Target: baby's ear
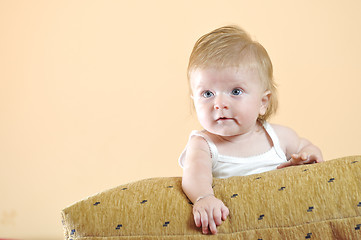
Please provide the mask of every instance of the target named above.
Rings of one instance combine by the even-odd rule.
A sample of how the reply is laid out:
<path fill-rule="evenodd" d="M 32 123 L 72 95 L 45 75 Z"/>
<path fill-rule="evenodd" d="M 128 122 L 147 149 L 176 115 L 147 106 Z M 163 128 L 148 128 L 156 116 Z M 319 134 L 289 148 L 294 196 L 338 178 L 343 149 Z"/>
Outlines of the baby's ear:
<path fill-rule="evenodd" d="M 262 96 L 261 103 L 260 114 L 261 116 L 265 114 L 267 110 L 269 103 L 271 95 L 271 91 L 268 90 L 264 92 Z"/>

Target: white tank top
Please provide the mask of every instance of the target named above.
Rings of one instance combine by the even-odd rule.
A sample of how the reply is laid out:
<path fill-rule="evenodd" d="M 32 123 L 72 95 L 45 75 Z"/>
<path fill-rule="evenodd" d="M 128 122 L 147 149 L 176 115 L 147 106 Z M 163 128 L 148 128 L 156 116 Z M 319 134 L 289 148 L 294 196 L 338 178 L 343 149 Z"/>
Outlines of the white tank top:
<path fill-rule="evenodd" d="M 200 131 L 192 131 L 190 135 L 189 139 L 193 136 L 199 136 L 205 139 L 209 147 L 212 161 L 212 171 L 213 177 L 218 178 L 226 178 L 234 176 L 243 176 L 260 173 L 276 169 L 278 165 L 282 163 L 287 161 L 286 155 L 281 148 L 279 140 L 275 132 L 270 124 L 266 122 L 264 122 L 263 126 L 273 143 L 272 148 L 268 151 L 262 154 L 243 158 L 230 156 L 220 155 L 216 146 L 213 142 L 204 132 Z M 179 164 L 183 169 L 183 162 L 185 158 L 187 146 L 179 157 Z"/>

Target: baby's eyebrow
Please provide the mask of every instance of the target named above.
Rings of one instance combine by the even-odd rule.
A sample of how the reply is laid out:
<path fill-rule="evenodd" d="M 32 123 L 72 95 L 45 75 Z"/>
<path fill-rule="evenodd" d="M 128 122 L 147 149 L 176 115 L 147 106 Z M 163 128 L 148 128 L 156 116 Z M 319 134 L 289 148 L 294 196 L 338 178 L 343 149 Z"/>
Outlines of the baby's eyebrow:
<path fill-rule="evenodd" d="M 197 90 L 202 89 L 205 87 L 201 85 L 202 84 L 192 82 L 190 85 L 192 90 Z"/>
<path fill-rule="evenodd" d="M 234 87 L 235 86 L 243 88 L 248 86 L 247 82 L 245 81 L 238 81 L 234 83 Z"/>
<path fill-rule="evenodd" d="M 207 88 L 201 85 L 197 85 L 194 87 L 194 91 L 200 91 L 209 90 L 209 88 Z"/>

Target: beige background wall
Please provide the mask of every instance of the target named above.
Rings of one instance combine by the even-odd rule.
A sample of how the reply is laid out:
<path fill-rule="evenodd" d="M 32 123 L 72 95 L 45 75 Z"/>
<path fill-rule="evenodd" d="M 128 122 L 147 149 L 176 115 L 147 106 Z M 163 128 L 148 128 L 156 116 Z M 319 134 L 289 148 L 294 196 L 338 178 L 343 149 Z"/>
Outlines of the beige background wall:
<path fill-rule="evenodd" d="M 288 1 L 284 0 L 268 1 L 207 0 L 165 1 L 56 1 L 0 0 L 0 238 L 37 239 L 62 239 L 61 209 L 83 198 L 109 188 L 144 178 L 182 175 L 177 159 L 187 140 L 190 131 L 199 127 L 191 111 L 186 81 L 187 60 L 194 42 L 200 35 L 226 24 L 238 24 L 248 31 L 265 46 L 272 58 L 280 94 L 280 110 L 272 121 L 290 126 L 322 148 L 326 160 L 361 153 L 360 101 L 361 97 L 361 0 L 334 1 L 326 0 Z"/>

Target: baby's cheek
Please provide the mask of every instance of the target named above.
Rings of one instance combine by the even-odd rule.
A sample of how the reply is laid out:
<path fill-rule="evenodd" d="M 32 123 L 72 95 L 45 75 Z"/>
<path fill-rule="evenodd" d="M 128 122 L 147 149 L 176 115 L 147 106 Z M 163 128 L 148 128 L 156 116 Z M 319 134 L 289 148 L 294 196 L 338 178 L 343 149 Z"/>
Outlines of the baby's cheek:
<path fill-rule="evenodd" d="M 199 123 L 201 124 L 203 128 L 205 128 L 209 125 L 209 121 L 206 115 L 202 113 L 198 113 L 200 114 L 197 114 Z"/>
<path fill-rule="evenodd" d="M 209 116 L 209 112 L 207 112 L 207 109 L 202 105 L 196 105 L 195 108 L 197 115 L 198 119 L 204 119 L 208 117 Z"/>

